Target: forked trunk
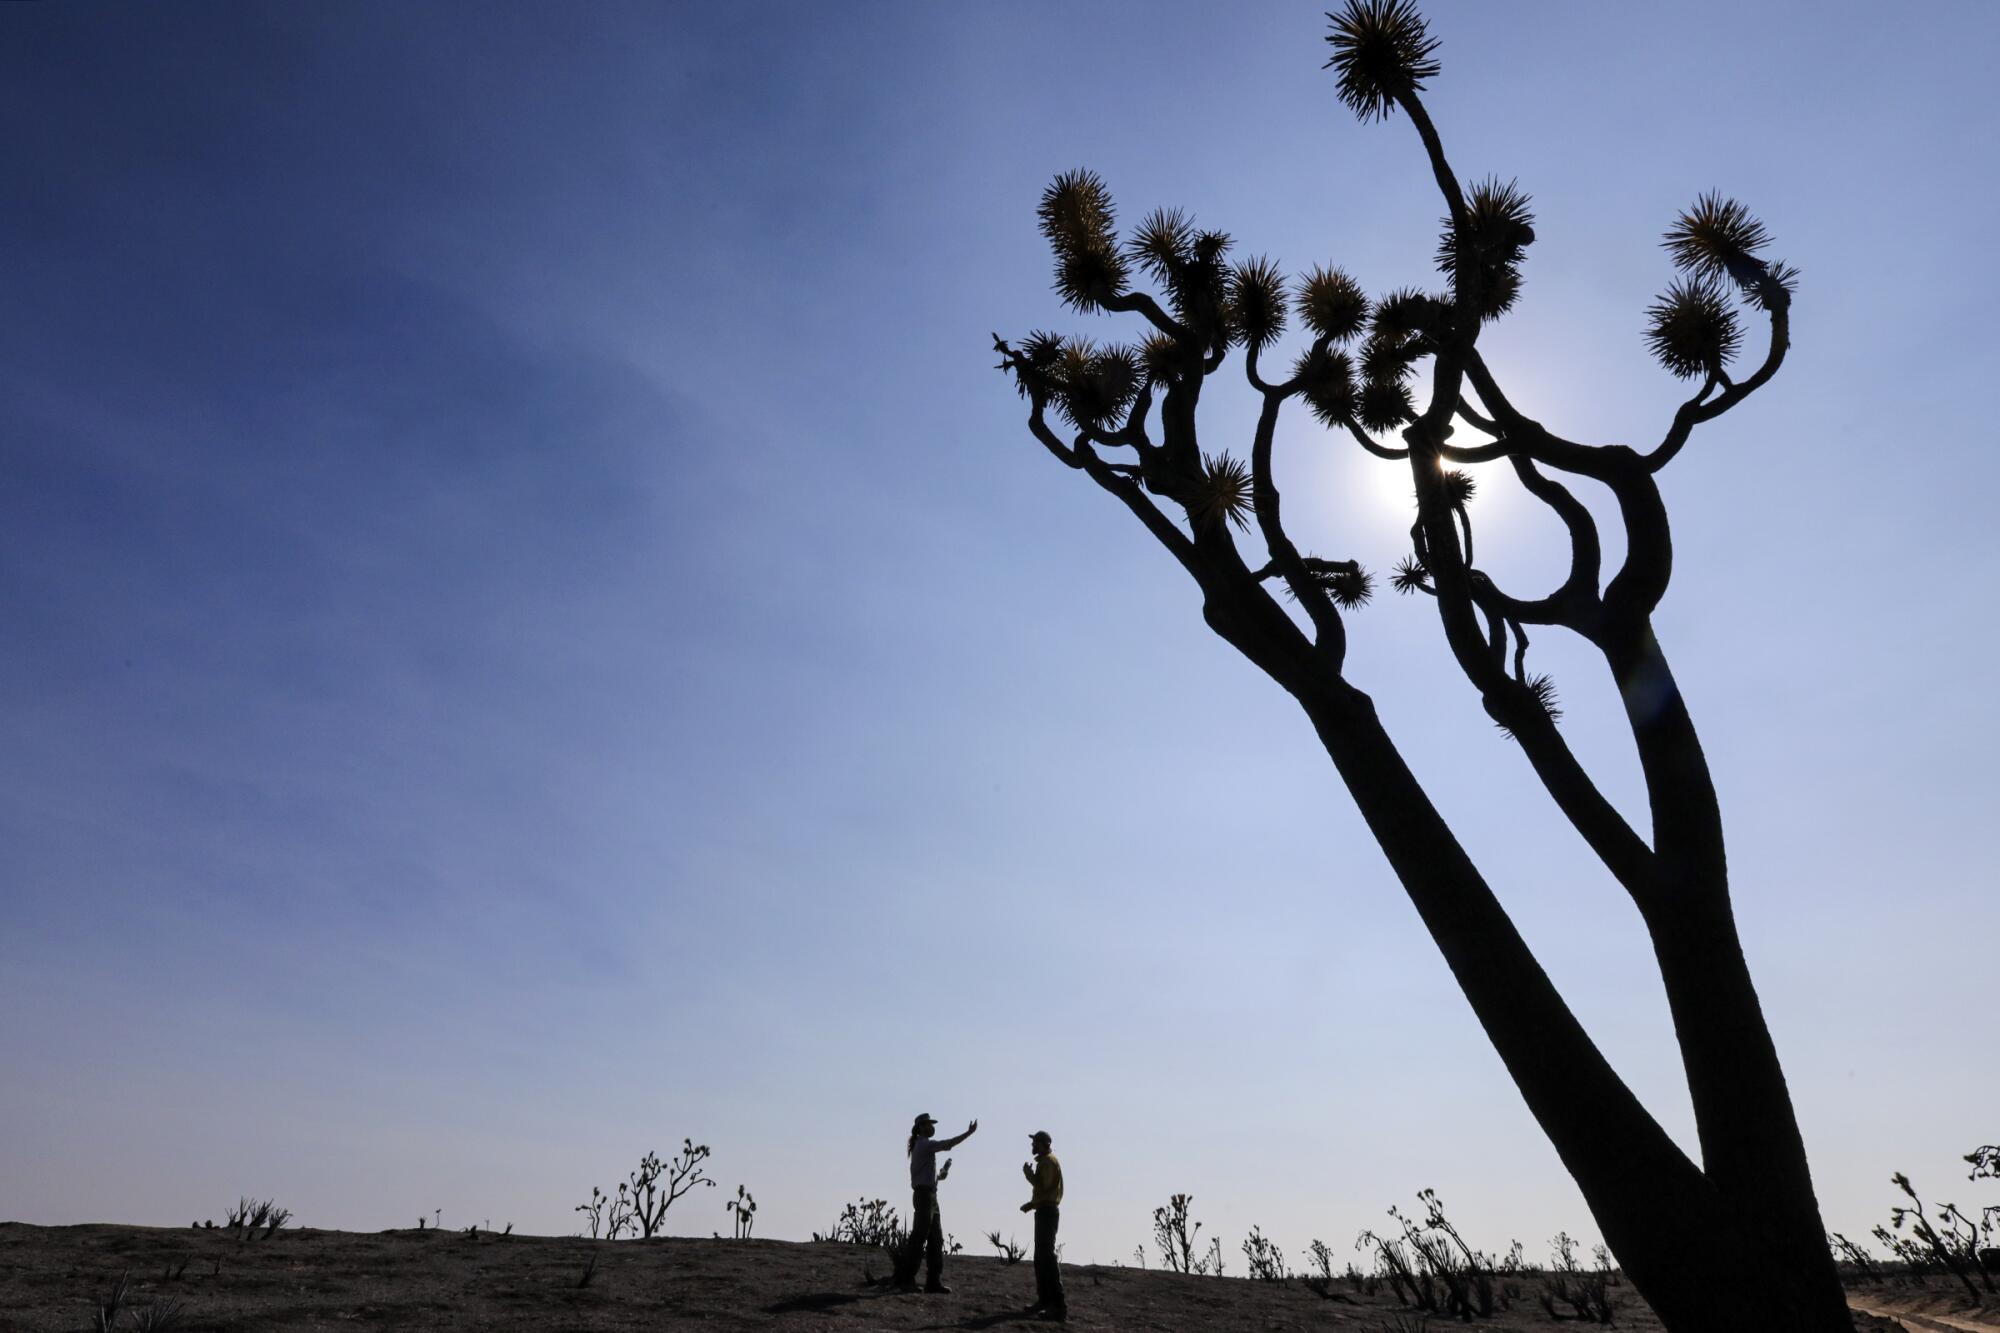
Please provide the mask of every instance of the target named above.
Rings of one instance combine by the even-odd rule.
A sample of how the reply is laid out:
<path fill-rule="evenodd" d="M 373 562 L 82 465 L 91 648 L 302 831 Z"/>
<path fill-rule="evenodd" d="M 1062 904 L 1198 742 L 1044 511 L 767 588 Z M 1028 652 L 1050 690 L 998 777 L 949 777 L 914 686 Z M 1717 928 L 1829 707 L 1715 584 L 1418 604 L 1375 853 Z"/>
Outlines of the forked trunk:
<path fill-rule="evenodd" d="M 1722 892 L 1698 910 L 1653 922 L 1655 943 L 1697 1102 L 1704 1146 L 1727 1143 L 1726 1160 L 1698 1169 L 1631 1093 L 1578 1022 L 1378 722 L 1371 700 L 1344 682 L 1322 680 L 1293 687 L 1336 767 L 1526 1102 L 1578 1184 L 1608 1244 L 1639 1291 L 1672 1333 L 1852 1333 L 1852 1321 L 1824 1238 L 1791 1105 Z"/>

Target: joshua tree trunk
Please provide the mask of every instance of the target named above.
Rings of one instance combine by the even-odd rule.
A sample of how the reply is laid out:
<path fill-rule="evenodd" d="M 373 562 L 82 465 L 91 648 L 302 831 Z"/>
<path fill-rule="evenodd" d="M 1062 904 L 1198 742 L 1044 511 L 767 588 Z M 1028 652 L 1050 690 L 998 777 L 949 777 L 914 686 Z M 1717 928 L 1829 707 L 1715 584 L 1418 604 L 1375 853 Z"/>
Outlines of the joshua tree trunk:
<path fill-rule="evenodd" d="M 1578 1184 L 1612 1251 L 1668 1328 L 1679 1330 L 1848 1330 L 1852 1325 L 1823 1232 L 1791 1103 L 1720 885 L 1690 895 L 1703 900 L 1651 924 L 1695 1104 L 1704 1167 L 1697 1169 L 1622 1082 L 1581 1027 L 1383 731 L 1366 696 L 1350 689 L 1302 702 L 1362 813 L 1533 1114 Z"/>
<path fill-rule="evenodd" d="M 1237 619 L 1210 606 L 1209 621 L 1299 700 L 1369 827 L 1527 1104 L 1577 1183 L 1622 1267 L 1668 1328 L 1701 1333 L 1852 1330 L 1851 1321 L 1824 1234 L 1789 1093 L 1738 939 L 1723 878 L 1690 879 L 1679 902 L 1647 915 L 1692 1094 L 1704 1165 L 1697 1169 L 1625 1085 L 1578 1022 L 1384 730 L 1368 695 L 1253 636 L 1233 633 Z M 1689 784 L 1670 791 L 1681 824 L 1720 828 L 1716 800 L 1678 695 L 1673 705 L 1692 755 L 1678 768 Z"/>
<path fill-rule="evenodd" d="M 1699 426 L 1740 403 L 1777 373 L 1788 345 L 1793 271 L 1757 256 L 1769 237 L 1736 203 L 1706 195 L 1669 230 L 1666 244 L 1684 275 L 1652 309 L 1648 342 L 1670 372 L 1701 381 L 1652 450 L 1570 442 L 1514 408 L 1476 347 L 1484 326 L 1512 306 L 1533 232 L 1527 197 L 1509 183 L 1461 187 L 1417 93 L 1437 70 L 1433 41 L 1407 0 L 1350 0 L 1330 35 L 1342 98 L 1366 120 L 1404 111 L 1416 128 L 1449 213 L 1438 253 L 1447 293 L 1399 292 L 1372 304 L 1339 269 L 1315 269 L 1292 290 L 1268 260 L 1226 265 L 1227 235 L 1198 231 L 1178 210 L 1157 212 L 1121 247 L 1108 190 L 1087 171 L 1061 176 L 1043 196 L 1040 221 L 1057 257 L 1057 290 L 1077 309 L 1138 314 L 1151 328 L 1142 347 L 1103 347 L 1044 333 L 995 347 L 1030 407 L 1029 430 L 1055 456 L 1119 499 L 1200 586 L 1206 623 L 1298 701 L 1530 1109 L 1576 1180 L 1623 1269 L 1673 1333 L 1851 1333 L 1852 1324 L 1824 1234 L 1793 1106 L 1735 928 L 1719 804 L 1695 727 L 1650 621 L 1672 576 L 1671 530 L 1655 478 Z M 1570 823 L 1637 907 L 1654 944 L 1693 1103 L 1702 1161 L 1693 1163 L 1617 1076 L 1570 1011 L 1382 727 L 1371 700 L 1345 678 L 1346 617 L 1370 599 L 1374 581 L 1357 562 L 1302 554 L 1285 529 L 1271 454 L 1280 410 L 1295 398 L 1370 453 L 1408 467 L 1418 497 L 1411 552 L 1392 579 L 1398 591 L 1432 598 L 1449 652 Z M 1526 669 L 1528 626 L 1564 628 L 1598 648 L 1619 689 L 1649 798 L 1650 837 L 1643 837 L 1600 792 L 1562 738 L 1552 684 Z M 1511 597 L 1473 562 L 1472 481 L 1449 465 L 1504 461 L 1568 531 L 1572 567 L 1559 588 L 1534 601 Z M 1246 464 L 1200 451 L 1196 411 L 1202 387 L 1235 346 L 1262 405 Z M 1595 517 L 1553 472 L 1608 488 L 1625 528 L 1625 562 L 1606 584 Z M 1739 381 L 1725 370 L 1741 340 L 1723 279 L 1770 323 L 1763 364 Z M 1267 383 L 1258 362 L 1284 330 L 1290 305 L 1314 337 L 1286 380 Z M 1265 559 L 1252 569 L 1237 543 L 1253 522 Z M 1164 303 L 1127 282 L 1137 266 L 1164 288 Z M 1428 361 L 1428 401 L 1419 407 L 1410 384 Z M 1486 437 L 1472 446 L 1451 442 L 1460 423 Z M 1065 441 L 1047 419 L 1052 406 L 1075 432 Z M 1338 348 L 1365 333 L 1358 364 Z M 1266 587 L 1275 581 L 1297 607 L 1288 611 Z"/>

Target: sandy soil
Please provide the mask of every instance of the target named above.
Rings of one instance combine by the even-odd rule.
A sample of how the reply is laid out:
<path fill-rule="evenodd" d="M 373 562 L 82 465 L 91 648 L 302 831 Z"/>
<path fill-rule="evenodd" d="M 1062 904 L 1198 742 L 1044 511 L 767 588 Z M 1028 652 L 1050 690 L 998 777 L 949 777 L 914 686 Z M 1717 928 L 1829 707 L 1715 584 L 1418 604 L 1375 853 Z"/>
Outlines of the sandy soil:
<path fill-rule="evenodd" d="M 1921 1284 L 1895 1283 L 1859 1285 L 1849 1292 L 1849 1303 L 1854 1309 L 1890 1319 L 1909 1333 L 1979 1333 L 2000 1328 L 2000 1303 L 1989 1299 L 1983 1309 L 1969 1307 L 1963 1288 L 1951 1279 L 1933 1278 Z"/>
<path fill-rule="evenodd" d="M 1034 1293 L 1031 1268 L 963 1255 L 948 1261 L 949 1296 L 901 1295 L 867 1283 L 886 1272 L 882 1252 L 836 1244 L 678 1239 L 644 1242 L 409 1231 L 370 1234 L 299 1229 L 244 1243 L 218 1231 L 100 1225 L 52 1228 L 0 1223 L 0 1333 L 71 1333 L 95 1327 L 97 1308 L 127 1271 L 131 1288 L 121 1328 L 153 1306 L 179 1302 L 178 1333 L 267 1333 L 335 1329 L 458 1329 L 490 1331 L 741 1329 L 855 1333 L 876 1329 L 984 1329 L 1037 1326 L 1020 1313 Z M 1389 1294 L 1324 1300 L 1301 1284 L 1196 1278 L 1117 1267 L 1064 1266 L 1073 1328 L 1275 1333 L 1307 1329 L 1393 1330 L 1399 1309 Z M 1577 1326 L 1548 1320 L 1529 1288 L 1526 1298 L 1489 1322 L 1432 1321 L 1432 1329 L 1544 1331 Z M 1858 1295 L 1880 1308 L 1920 1309 L 1919 1296 L 1934 1303 L 1932 1314 L 1964 1319 L 1935 1294 L 1888 1289 Z M 1656 1333 L 1660 1326 L 1628 1286 L 1618 1286 L 1617 1327 L 1627 1333 Z M 578 1284 L 593 1255 L 597 1266 L 587 1286 Z M 2000 1318 L 1968 1327 L 2000 1330 Z"/>

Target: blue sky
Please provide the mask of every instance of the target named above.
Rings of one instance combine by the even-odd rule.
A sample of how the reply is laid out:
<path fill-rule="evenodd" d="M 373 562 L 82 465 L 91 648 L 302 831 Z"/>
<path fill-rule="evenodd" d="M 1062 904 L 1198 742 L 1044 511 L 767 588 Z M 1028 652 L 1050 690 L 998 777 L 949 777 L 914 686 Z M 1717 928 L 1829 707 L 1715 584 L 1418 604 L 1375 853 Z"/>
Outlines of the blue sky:
<path fill-rule="evenodd" d="M 348 5 L 33 5 L 0 9 L 0 617 L 1 1215 L 23 1221 L 183 1223 L 257 1191 L 317 1226 L 377 1229 L 426 1213 L 555 1233 L 649 1148 L 709 1142 L 721 1188 L 678 1204 L 669 1229 L 708 1235 L 739 1181 L 759 1198 L 759 1232 L 801 1239 L 858 1196 L 899 1198 L 908 1118 L 979 1119 L 943 1205 L 960 1240 L 1014 1227 L 1027 1132 L 1051 1129 L 1071 1183 L 1070 1255 L 1128 1262 L 1155 1205 L 1181 1190 L 1231 1250 L 1253 1222 L 1290 1250 L 1348 1239 L 1430 1185 L 1478 1244 L 1594 1230 L 1294 708 L 1201 626 L 1193 590 L 1115 505 L 1032 444 L 987 340 L 1041 326 L 1132 336 L 1059 310 L 1031 210 L 1050 176 L 1086 164 L 1107 177 L 1129 219 L 1172 202 L 1294 269 L 1336 261 L 1376 292 L 1427 279 L 1439 207 L 1408 123 L 1355 124 L 1322 71 L 1323 6 Z M 1742 197 L 1804 273 L 1786 370 L 1672 466 L 1678 577 L 1658 622 L 1718 770 L 1743 930 L 1800 1107 L 1829 1225 L 1856 1232 L 1887 1215 L 1891 1170 L 1966 1199 L 1956 1156 L 1992 1138 L 1995 899 L 1984 826 L 2000 795 L 1985 613 L 2000 554 L 1985 507 L 1996 284 L 1989 6 L 1579 6 L 1428 5 L 1445 67 L 1428 100 L 1462 175 L 1519 177 L 1539 214 L 1524 303 L 1486 341 L 1522 406 L 1579 438 L 1647 440 L 1678 399 L 1639 341 L 1642 310 L 1670 276 L 1657 234 L 1702 189 Z M 1556 816 L 1447 659 L 1429 606 L 1385 595 L 1355 619 L 1350 668 L 1611 1058 L 1683 1139 L 1692 1141 L 1664 1006 L 1636 916 Z M 1401 553 L 1406 483 L 1298 419 L 1280 433 L 1288 505 L 1316 542 L 1386 571 Z M 1538 639 L 1573 742 L 1629 810 L 1637 787 L 1609 688 L 1586 656 Z M 1517 493 L 1482 473 L 1481 556 L 1525 587 L 1555 571 L 1558 549 Z M 1206 400 L 1212 447 L 1248 438 L 1248 397 L 1232 380 Z"/>

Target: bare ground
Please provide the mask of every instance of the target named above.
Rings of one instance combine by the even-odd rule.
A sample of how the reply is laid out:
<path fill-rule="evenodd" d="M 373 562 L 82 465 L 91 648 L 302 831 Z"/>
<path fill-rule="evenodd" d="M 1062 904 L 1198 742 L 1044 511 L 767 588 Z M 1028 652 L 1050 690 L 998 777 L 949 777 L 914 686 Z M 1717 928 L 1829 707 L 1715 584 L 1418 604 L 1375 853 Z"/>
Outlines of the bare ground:
<path fill-rule="evenodd" d="M 297 1229 L 249 1242 L 221 1231 L 102 1225 L 55 1227 L 0 1222 L 0 1333 L 71 1333 L 94 1328 L 100 1302 L 130 1273 L 124 1328 L 151 1306 L 179 1303 L 178 1333 L 268 1333 L 336 1329 L 477 1329 L 484 1333 L 686 1329 L 861 1333 L 867 1330 L 1025 1329 L 1036 1324 L 1021 1313 L 1034 1294 L 1031 1267 L 983 1257 L 953 1257 L 947 1267 L 950 1296 L 900 1295 L 868 1282 L 885 1276 L 883 1252 L 840 1244 L 682 1239 L 633 1242 L 404 1230 L 371 1234 Z M 1388 1292 L 1324 1299 L 1301 1284 L 1190 1277 L 1128 1268 L 1065 1265 L 1072 1327 L 1083 1329 L 1281 1333 L 1286 1330 L 1342 1329 L 1365 1333 L 1394 1328 L 1401 1309 Z M 1856 1303 L 1958 1322 L 1905 1325 L 1917 1329 L 2000 1329 L 1994 1314 L 1956 1309 L 1935 1288 L 1862 1291 Z M 1430 1327 L 1484 1333 L 1575 1328 L 1545 1316 L 1530 1278 L 1521 1299 L 1489 1321 L 1433 1320 Z M 1627 1285 L 1619 1284 L 1616 1327 L 1628 1333 L 1656 1333 L 1661 1326 Z M 595 1273 L 579 1284 L 594 1255 Z"/>

